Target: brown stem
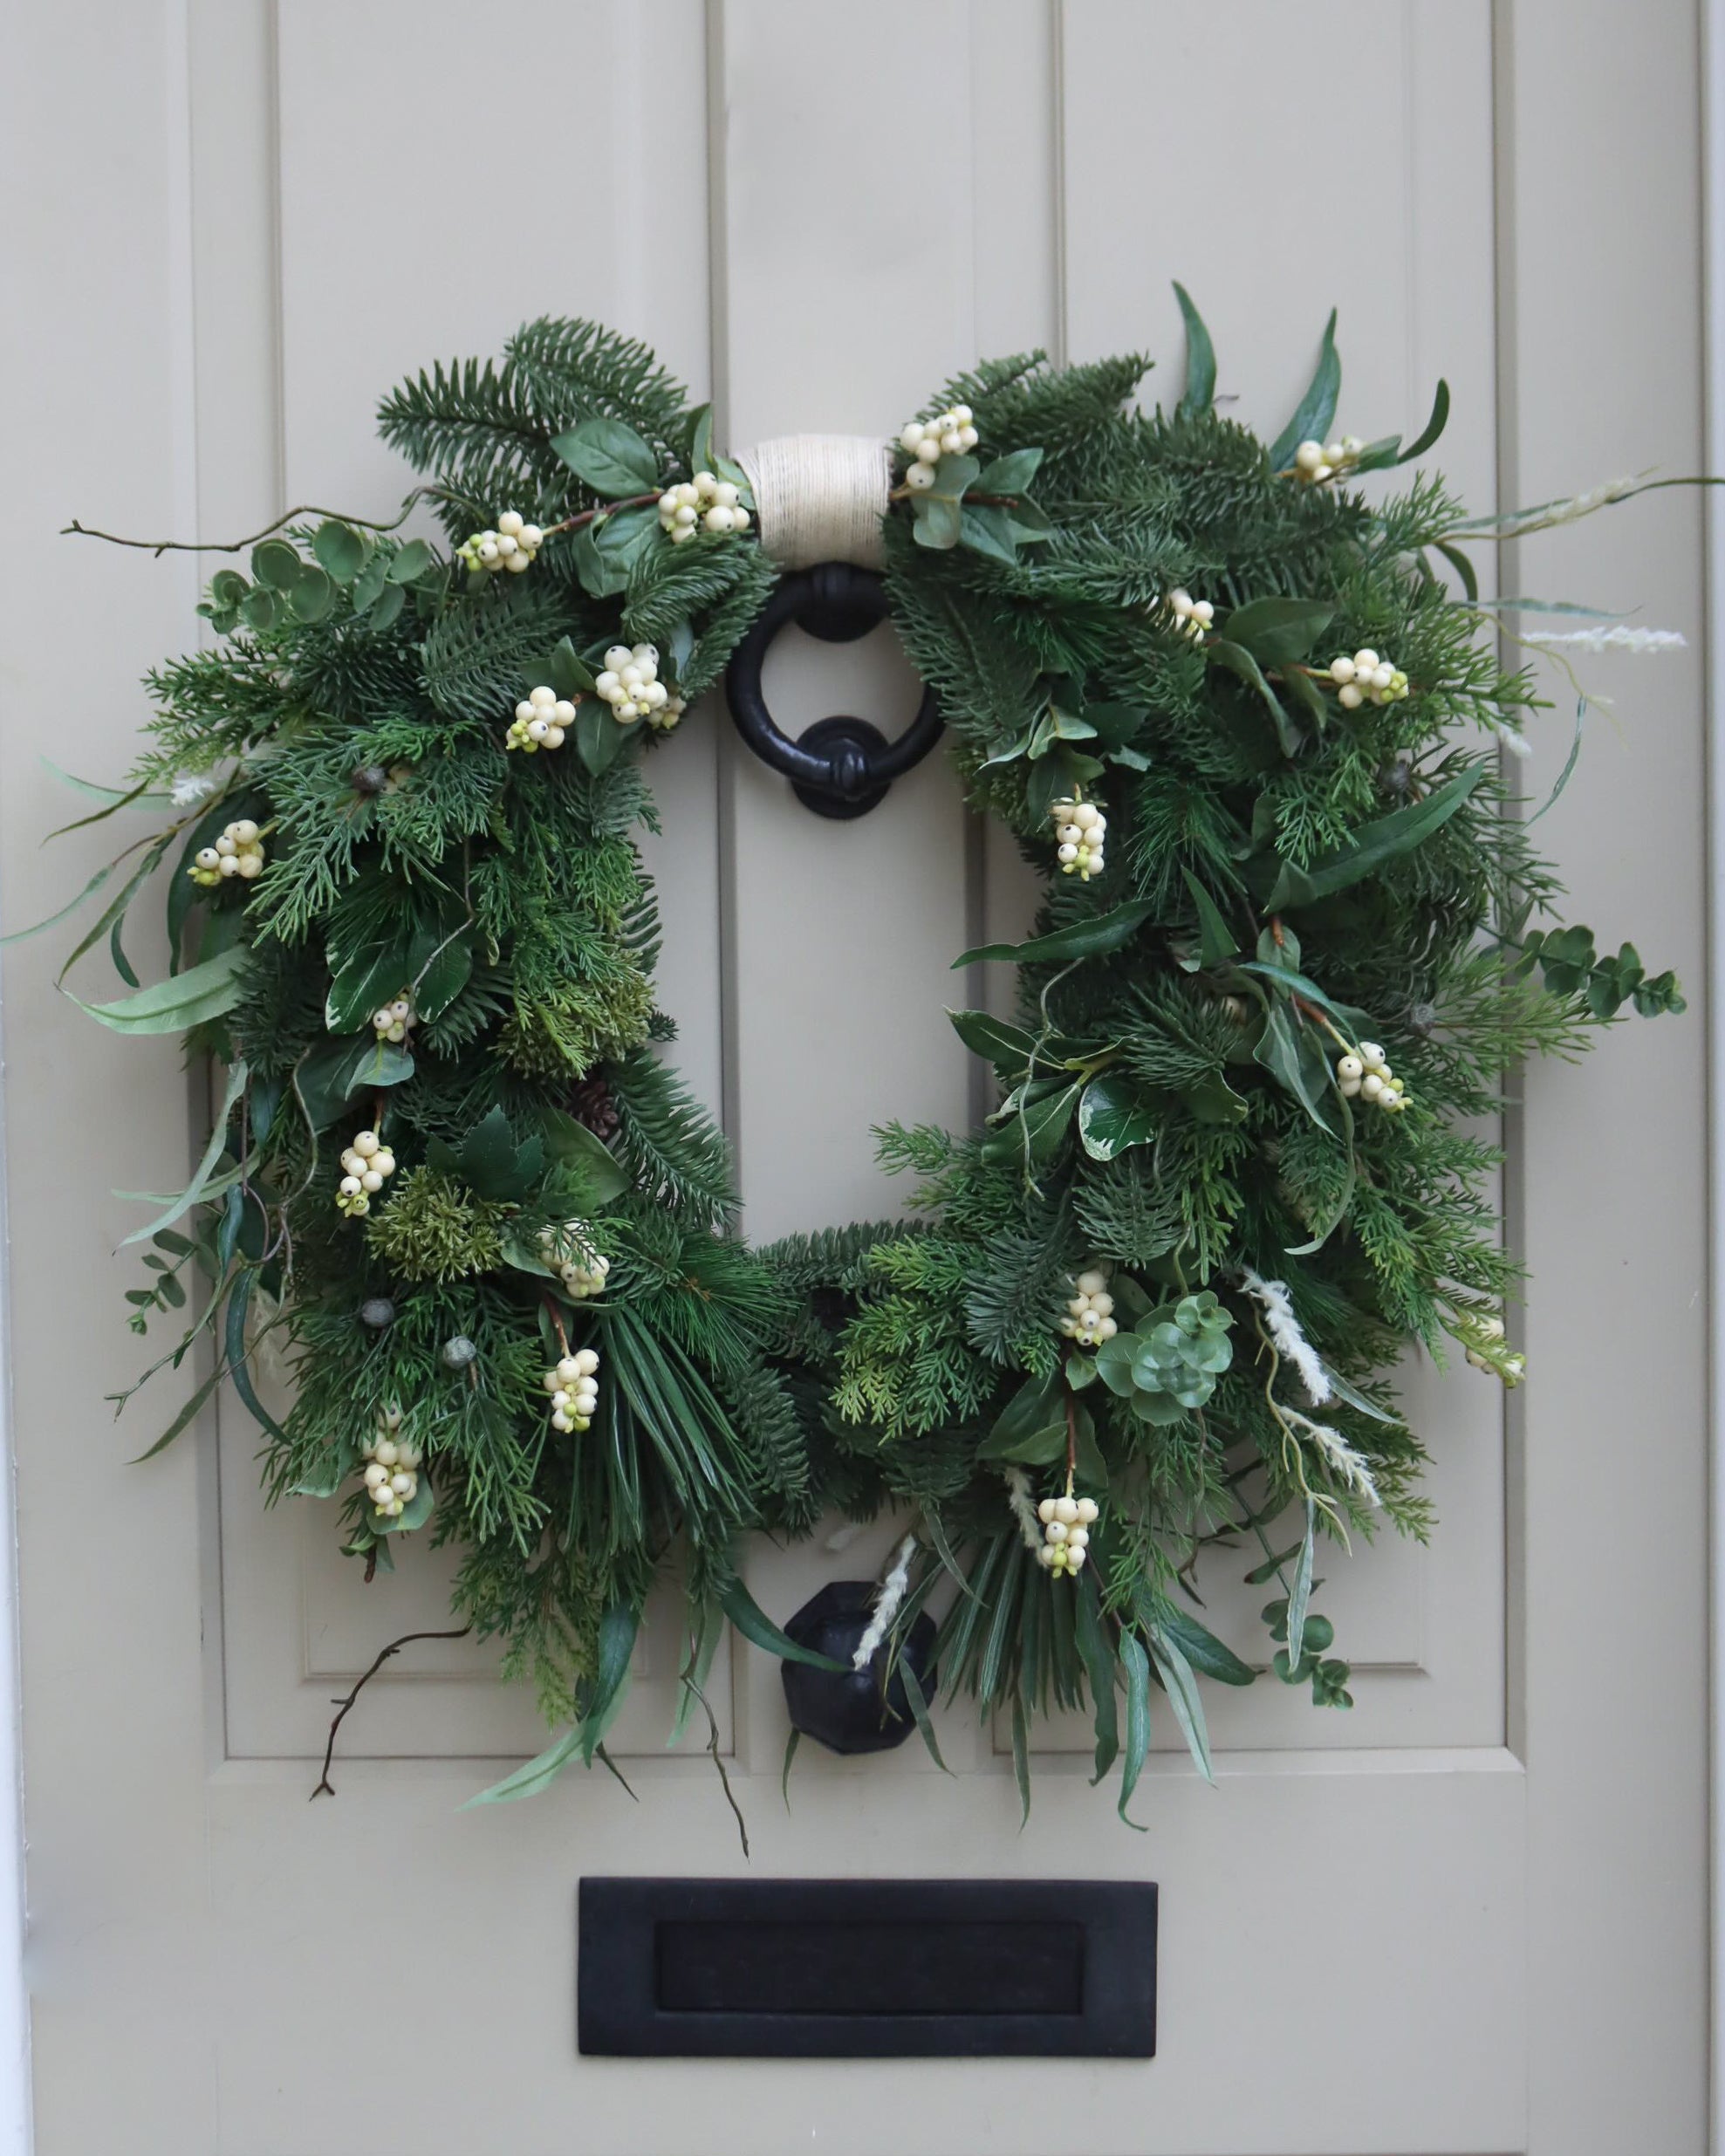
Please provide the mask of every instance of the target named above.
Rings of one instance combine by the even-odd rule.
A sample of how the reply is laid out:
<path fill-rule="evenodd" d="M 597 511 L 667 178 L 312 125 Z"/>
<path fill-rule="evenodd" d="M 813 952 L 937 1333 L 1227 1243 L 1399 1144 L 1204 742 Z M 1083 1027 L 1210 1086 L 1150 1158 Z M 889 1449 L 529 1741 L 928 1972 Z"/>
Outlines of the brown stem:
<path fill-rule="evenodd" d="M 397 529 L 421 499 L 442 494 L 442 489 L 429 487 L 415 488 L 405 499 L 400 516 L 390 523 L 377 523 L 309 504 L 297 506 L 250 536 L 231 543 L 178 542 L 171 540 L 157 542 L 128 538 L 83 525 L 76 519 L 62 529 L 61 536 L 89 536 L 113 544 L 151 551 L 158 557 L 167 551 L 236 553 L 255 544 L 301 517 L 318 517 L 383 533 Z"/>
<path fill-rule="evenodd" d="M 544 528 L 543 536 L 546 538 L 583 527 L 598 518 L 604 517 L 626 508 L 657 503 L 664 489 L 656 489 L 652 492 L 619 499 L 576 514 L 554 525 Z"/>
<path fill-rule="evenodd" d="M 337 1793 L 330 1778 L 334 1747 L 340 1725 L 357 1701 L 360 1692 L 387 1660 L 407 1645 L 422 1639 L 457 1639 L 466 1637 L 473 1630 L 470 1623 L 456 1630 L 413 1632 L 398 1638 L 382 1648 L 368 1669 L 359 1679 L 345 1700 L 333 1702 L 339 1708 L 332 1721 L 319 1782 L 311 1793 L 310 1801 L 323 1794 L 332 1797 Z"/>
<path fill-rule="evenodd" d="M 551 1321 L 558 1343 L 561 1355 L 566 1358 L 570 1352 L 568 1338 L 561 1313 L 553 1299 L 548 1295 L 543 1295 L 542 1302 Z"/>

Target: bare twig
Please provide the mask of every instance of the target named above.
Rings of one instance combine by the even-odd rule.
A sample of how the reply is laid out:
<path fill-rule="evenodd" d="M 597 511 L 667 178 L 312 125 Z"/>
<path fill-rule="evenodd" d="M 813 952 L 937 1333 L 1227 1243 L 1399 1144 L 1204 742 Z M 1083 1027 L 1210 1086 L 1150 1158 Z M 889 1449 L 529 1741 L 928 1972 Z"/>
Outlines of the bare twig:
<path fill-rule="evenodd" d="M 473 1631 L 470 1624 L 458 1629 L 414 1632 L 403 1635 L 385 1646 L 345 1699 L 332 1702 L 339 1708 L 331 1723 L 320 1779 L 310 1796 L 311 1801 L 320 1795 L 334 1796 L 336 1792 L 330 1777 L 334 1749 L 340 1725 L 355 1704 L 362 1689 L 389 1660 L 407 1644 L 424 1639 L 460 1639 Z"/>
<path fill-rule="evenodd" d="M 251 535 L 231 543 L 154 541 L 129 538 L 84 525 L 76 519 L 62 530 L 61 536 L 87 536 L 121 546 L 147 551 L 158 557 L 168 551 L 236 553 L 264 540 L 300 518 L 312 517 L 336 521 L 366 530 L 386 533 L 397 529 L 422 498 L 442 498 L 443 489 L 421 486 L 409 492 L 397 517 L 388 522 L 375 522 L 308 504 L 293 508 Z"/>

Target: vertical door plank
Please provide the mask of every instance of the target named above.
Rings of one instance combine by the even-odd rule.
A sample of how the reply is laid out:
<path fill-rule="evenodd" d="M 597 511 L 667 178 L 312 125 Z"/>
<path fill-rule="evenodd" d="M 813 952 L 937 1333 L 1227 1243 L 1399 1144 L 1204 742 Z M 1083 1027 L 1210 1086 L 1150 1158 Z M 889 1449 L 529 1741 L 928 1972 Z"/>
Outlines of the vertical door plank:
<path fill-rule="evenodd" d="M 1675 965 L 1692 996 L 1687 1017 L 1622 1024 L 1580 1068 L 1530 1067 L 1520 1133 L 1522 1239 L 1531 1272 L 1523 1433 L 1526 1641 L 1522 1739 L 1529 1765 L 1532 2021 L 1529 2070 L 1532 2148 L 1598 2156 L 1633 2145 L 1687 2151 L 1705 2146 L 1706 1967 L 1706 1199 L 1699 1158 L 1707 1119 L 1702 978 L 1705 717 L 1701 677 L 1701 505 L 1698 496 L 1664 491 L 1518 545 L 1510 588 L 1581 598 L 1689 636 L 1690 653 L 1582 658 L 1585 683 L 1614 701 L 1542 832 L 1566 873 L 1571 918 L 1593 923 L 1606 949 L 1632 935 L 1654 969 Z M 1506 405 L 1513 421 L 1505 483 L 1521 502 L 1546 499 L 1652 466 L 1672 475 L 1701 469 L 1699 164 L 1695 10 L 1517 3 L 1500 44 Z M 1528 776 L 1530 795 L 1543 799 L 1566 755 L 1574 696 L 1544 668 L 1554 709 Z M 1633 139 L 1604 159 L 1596 145 L 1633 113 Z M 1601 1617 L 1626 1601 L 1633 1625 Z"/>

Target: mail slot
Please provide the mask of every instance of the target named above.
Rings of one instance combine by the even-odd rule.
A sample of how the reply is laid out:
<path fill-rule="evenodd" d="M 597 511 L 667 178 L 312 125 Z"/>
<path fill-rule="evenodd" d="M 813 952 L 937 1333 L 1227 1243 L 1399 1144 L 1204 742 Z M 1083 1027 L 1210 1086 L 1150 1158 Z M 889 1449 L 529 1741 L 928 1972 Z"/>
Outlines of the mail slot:
<path fill-rule="evenodd" d="M 1109 1881 L 833 1881 L 585 1879 L 579 1888 L 578 2047 L 588 2055 L 784 2057 L 1153 2056 L 1158 1890 L 1150 1883 Z"/>

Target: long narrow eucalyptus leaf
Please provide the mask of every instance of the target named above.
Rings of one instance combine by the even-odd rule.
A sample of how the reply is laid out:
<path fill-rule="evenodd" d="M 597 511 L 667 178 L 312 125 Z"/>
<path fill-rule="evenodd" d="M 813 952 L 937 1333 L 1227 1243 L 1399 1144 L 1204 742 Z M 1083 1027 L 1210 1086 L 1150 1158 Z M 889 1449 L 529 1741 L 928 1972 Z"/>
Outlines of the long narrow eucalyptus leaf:
<path fill-rule="evenodd" d="M 1124 1627 L 1119 1634 L 1119 1656 L 1125 1680 L 1126 1704 L 1126 1728 L 1120 1792 L 1116 1810 L 1123 1822 L 1140 1831 L 1148 1831 L 1129 1817 L 1128 1807 L 1146 1760 L 1150 1735 L 1149 1664 L 1144 1646 L 1133 1632 Z"/>
<path fill-rule="evenodd" d="M 782 1659 L 833 1673 L 846 1673 L 849 1667 L 801 1646 L 779 1629 L 763 1612 L 740 1579 L 733 1576 L 719 1589 L 719 1600 L 731 1623 L 750 1643 Z"/>
<path fill-rule="evenodd" d="M 248 1067 L 242 1058 L 229 1067 L 227 1084 L 215 1120 L 210 1140 L 187 1188 L 163 1213 L 124 1238 L 121 1248 L 150 1237 L 172 1226 L 203 1198 L 217 1162 L 226 1146 L 228 1120 L 248 1081 Z"/>

